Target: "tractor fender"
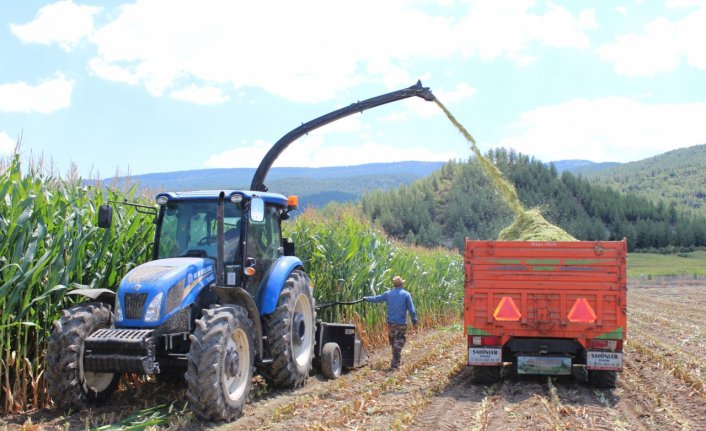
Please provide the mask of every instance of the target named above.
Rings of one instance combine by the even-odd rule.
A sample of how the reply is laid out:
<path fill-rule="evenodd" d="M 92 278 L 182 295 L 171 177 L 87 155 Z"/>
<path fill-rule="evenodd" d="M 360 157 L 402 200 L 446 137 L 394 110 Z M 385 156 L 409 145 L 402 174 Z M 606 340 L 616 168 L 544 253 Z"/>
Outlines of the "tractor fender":
<path fill-rule="evenodd" d="M 116 293 L 111 290 L 102 288 L 86 288 L 82 289 L 75 289 L 70 291 L 65 294 L 70 295 L 82 296 L 109 305 L 111 309 L 114 307 Z"/>
<path fill-rule="evenodd" d="M 214 290 L 219 299 L 219 302 L 224 305 L 231 304 L 235 304 L 243 306 L 246 310 L 249 318 L 252 322 L 253 335 L 256 351 L 256 355 L 263 359 L 263 334 L 262 325 L 256 304 L 253 298 L 247 291 L 240 287 L 227 287 L 215 286 Z"/>
<path fill-rule="evenodd" d="M 303 264 L 299 258 L 295 256 L 281 256 L 272 266 L 263 283 L 264 287 L 260 292 L 258 299 L 260 314 L 262 316 L 272 313 L 275 309 L 282 289 L 288 277 L 294 269 L 300 268 L 303 269 Z"/>

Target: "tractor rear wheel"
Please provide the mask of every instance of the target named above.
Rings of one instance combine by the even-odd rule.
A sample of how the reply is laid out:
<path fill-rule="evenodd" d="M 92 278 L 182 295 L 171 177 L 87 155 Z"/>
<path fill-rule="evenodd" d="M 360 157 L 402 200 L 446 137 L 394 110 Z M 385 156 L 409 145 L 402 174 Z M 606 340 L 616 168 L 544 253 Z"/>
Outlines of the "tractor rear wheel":
<path fill-rule="evenodd" d="M 302 386 L 308 378 L 312 365 L 315 341 L 315 309 L 309 277 L 303 271 L 294 270 L 287 279 L 282 289 L 274 312 L 264 318 L 265 325 L 269 342 L 269 349 L 274 361 L 263 368 L 266 378 L 276 386 L 294 388 Z"/>
<path fill-rule="evenodd" d="M 121 374 L 109 372 L 104 373 L 84 371 L 83 365 L 84 345 L 85 339 L 90 335 L 100 329 L 109 328 L 111 324 L 111 314 L 110 307 L 102 303 L 88 303 L 75 306 L 63 311 L 60 319 L 54 322 L 54 330 L 49 340 L 46 358 L 47 367 L 44 378 L 47 383 L 47 390 L 55 405 L 63 410 L 78 409 L 105 400 L 115 391 Z"/>
<path fill-rule="evenodd" d="M 192 411 L 201 419 L 209 421 L 231 421 L 241 414 L 251 389 L 254 360 L 254 345 L 252 333 L 252 324 L 244 308 L 236 305 L 220 306 L 204 310 L 201 318 L 196 321 L 196 328 L 190 337 L 191 343 L 190 351 L 187 355 L 188 369 L 185 376 L 188 386 L 187 395 Z"/>

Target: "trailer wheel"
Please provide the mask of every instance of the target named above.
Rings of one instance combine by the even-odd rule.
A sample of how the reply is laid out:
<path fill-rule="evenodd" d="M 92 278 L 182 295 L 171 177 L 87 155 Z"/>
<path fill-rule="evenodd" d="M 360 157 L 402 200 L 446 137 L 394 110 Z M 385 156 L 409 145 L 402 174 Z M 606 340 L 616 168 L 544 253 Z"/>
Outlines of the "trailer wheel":
<path fill-rule="evenodd" d="M 83 366 L 84 344 L 86 337 L 100 329 L 111 327 L 111 312 L 109 306 L 102 303 L 88 303 L 75 306 L 63 311 L 60 319 L 54 322 L 54 330 L 49 340 L 46 358 L 47 367 L 45 373 L 44 379 L 47 383 L 47 390 L 55 405 L 63 410 L 78 409 L 105 400 L 115 391 L 121 374 L 109 372 L 104 373 L 84 371 Z"/>
<path fill-rule="evenodd" d="M 595 387 L 600 388 L 604 388 L 611 389 L 617 386 L 617 371 L 589 370 L 588 371 L 588 384 Z"/>
<path fill-rule="evenodd" d="M 275 311 L 269 315 L 264 317 L 264 321 L 269 343 L 269 349 L 273 359 L 272 363 L 263 368 L 263 373 L 275 386 L 296 388 L 302 386 L 308 378 L 311 369 L 314 353 L 315 335 L 315 311 L 309 277 L 302 271 L 294 269 L 287 279 L 281 291 Z"/>
<path fill-rule="evenodd" d="M 501 370 L 501 366 L 471 366 L 471 380 L 473 383 L 486 384 L 494 383 L 500 380 Z"/>
<path fill-rule="evenodd" d="M 321 354 L 321 370 L 324 377 L 331 380 L 336 379 L 341 376 L 342 366 L 342 356 L 340 348 L 338 344 L 333 342 L 329 342 L 324 345 Z"/>
<path fill-rule="evenodd" d="M 191 343 L 190 351 L 187 355 L 188 368 L 185 377 L 188 386 L 187 395 L 191 409 L 199 418 L 207 421 L 232 420 L 241 414 L 251 389 L 254 359 L 254 345 L 252 333 L 252 324 L 243 307 L 235 305 L 207 309 L 203 311 L 203 316 L 196 321 L 196 328 L 190 337 Z"/>

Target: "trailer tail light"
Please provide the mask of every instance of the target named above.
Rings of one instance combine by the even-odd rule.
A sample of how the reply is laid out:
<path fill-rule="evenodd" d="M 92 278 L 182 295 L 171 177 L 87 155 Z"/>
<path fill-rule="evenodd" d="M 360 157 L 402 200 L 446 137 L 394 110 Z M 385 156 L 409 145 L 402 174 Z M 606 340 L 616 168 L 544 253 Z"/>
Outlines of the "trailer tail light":
<path fill-rule="evenodd" d="M 500 344 L 501 337 L 497 336 L 479 336 L 468 336 L 468 346 L 499 346 Z"/>
<path fill-rule="evenodd" d="M 596 339 L 592 339 L 589 343 L 589 349 L 595 349 L 616 351 L 621 351 L 623 346 L 623 340 L 612 340 Z"/>
<path fill-rule="evenodd" d="M 519 321 L 521 317 L 521 314 L 517 306 L 511 297 L 505 295 L 500 301 L 493 314 L 493 317 L 498 321 Z"/>
<path fill-rule="evenodd" d="M 596 319 L 596 315 L 593 309 L 589 303 L 586 298 L 578 298 L 574 303 L 569 312 L 567 316 L 568 320 L 573 323 L 593 323 Z"/>

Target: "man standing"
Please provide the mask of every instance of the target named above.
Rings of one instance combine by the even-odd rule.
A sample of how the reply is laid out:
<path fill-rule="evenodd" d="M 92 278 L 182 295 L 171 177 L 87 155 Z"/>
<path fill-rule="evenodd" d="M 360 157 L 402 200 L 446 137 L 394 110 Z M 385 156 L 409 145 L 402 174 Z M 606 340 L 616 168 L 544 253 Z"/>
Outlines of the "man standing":
<path fill-rule="evenodd" d="M 392 350 L 392 359 L 390 367 L 390 371 L 397 370 L 401 362 L 401 352 L 406 341 L 407 319 L 407 312 L 409 312 L 413 325 L 416 327 L 417 323 L 417 318 L 415 308 L 410 293 L 403 288 L 404 280 L 399 276 L 394 276 L 392 280 L 393 284 L 393 289 L 376 296 L 367 296 L 362 298 L 368 302 L 376 303 L 381 302 L 386 302 L 386 307 L 388 330 L 388 337 Z"/>

